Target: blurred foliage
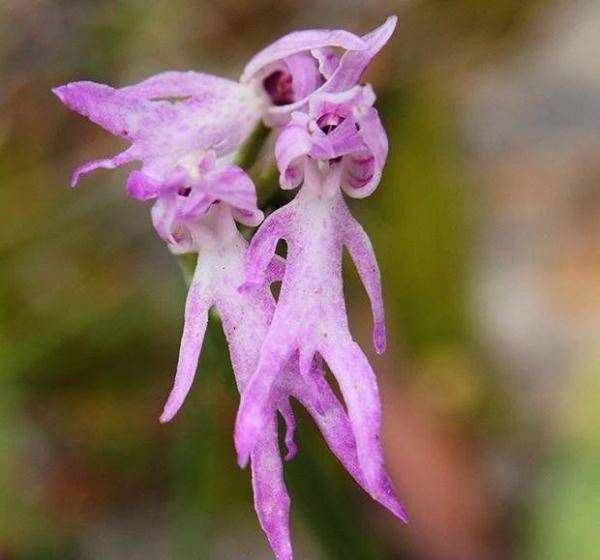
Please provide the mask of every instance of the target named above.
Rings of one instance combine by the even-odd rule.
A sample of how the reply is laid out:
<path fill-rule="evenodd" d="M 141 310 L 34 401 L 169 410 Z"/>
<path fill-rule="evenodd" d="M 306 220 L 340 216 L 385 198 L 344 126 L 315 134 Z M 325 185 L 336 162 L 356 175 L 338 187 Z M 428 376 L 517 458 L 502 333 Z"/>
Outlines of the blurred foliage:
<path fill-rule="evenodd" d="M 527 559 L 536 560 L 561 560 L 567 558 L 594 558 L 598 549 L 598 520 L 600 516 L 600 496 L 598 492 L 600 485 L 600 408 L 597 403 L 600 396 L 600 360 L 596 356 L 577 371 L 573 382 L 565 394 L 564 407 L 558 421 L 557 437 L 550 443 L 544 470 L 534 491 L 536 498 L 529 501 L 530 512 L 528 531 L 525 535 L 528 545 Z"/>

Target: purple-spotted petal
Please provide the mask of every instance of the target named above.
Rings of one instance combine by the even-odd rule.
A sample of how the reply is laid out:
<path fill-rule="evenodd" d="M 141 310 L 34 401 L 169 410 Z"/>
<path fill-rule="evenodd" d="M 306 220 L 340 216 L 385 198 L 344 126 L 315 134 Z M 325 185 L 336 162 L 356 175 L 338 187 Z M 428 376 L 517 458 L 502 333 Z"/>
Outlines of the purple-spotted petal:
<path fill-rule="evenodd" d="M 194 97 L 199 99 L 205 97 L 226 96 L 228 92 L 236 89 L 237 83 L 217 76 L 191 71 L 182 72 L 178 71 L 167 71 L 155 75 L 143 81 L 133 85 L 120 88 L 121 93 L 150 100 L 159 100 L 174 101 L 178 98 Z"/>

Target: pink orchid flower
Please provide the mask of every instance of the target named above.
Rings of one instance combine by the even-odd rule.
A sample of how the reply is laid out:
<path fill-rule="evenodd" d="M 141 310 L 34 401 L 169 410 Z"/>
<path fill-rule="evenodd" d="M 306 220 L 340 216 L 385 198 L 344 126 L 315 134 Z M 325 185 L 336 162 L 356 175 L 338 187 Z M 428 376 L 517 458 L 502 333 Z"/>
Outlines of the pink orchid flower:
<path fill-rule="evenodd" d="M 391 16 L 379 27 L 362 37 L 342 30 L 307 30 L 293 32 L 279 39 L 255 55 L 246 66 L 240 79 L 240 83 L 252 85 L 254 89 L 266 93 L 271 102 L 264 115 L 264 122 L 270 126 L 278 126 L 286 123 L 291 112 L 306 108 L 306 104 L 314 93 L 344 91 L 357 84 L 368 64 L 387 42 L 395 29 L 397 21 L 396 16 Z M 335 49 L 343 51 L 340 56 Z"/>
<path fill-rule="evenodd" d="M 315 355 L 321 356 L 335 375 L 345 400 L 356 441 L 359 465 L 366 478 L 367 490 L 376 496 L 387 477 L 383 467 L 383 452 L 380 440 L 381 408 L 375 375 L 367 359 L 349 332 L 342 282 L 342 257 L 344 246 L 348 249 L 370 298 L 374 321 L 373 344 L 378 353 L 384 352 L 386 343 L 383 305 L 379 270 L 370 240 L 363 229 L 350 214 L 342 194 L 342 189 L 350 196 L 361 198 L 372 192 L 377 186 L 387 154 L 387 137 L 373 106 L 374 96 L 369 86 L 357 86 L 344 93 L 324 93 L 311 97 L 308 114 L 294 113 L 290 122 L 281 132 L 275 148 L 282 188 L 292 188 L 303 182 L 295 199 L 269 216 L 252 239 L 248 254 L 243 291 L 263 282 L 264 272 L 272 258 L 278 241 L 283 238 L 288 246 L 286 269 L 276 310 L 261 350 L 258 366 L 243 394 L 236 425 L 235 438 L 240 465 L 244 466 L 265 424 L 265 413 L 273 386 L 289 357 L 299 352 L 301 374 L 304 379 L 311 380 L 315 373 L 311 368 Z"/>
<path fill-rule="evenodd" d="M 269 284 L 282 279 L 287 266 L 281 258 L 262 252 L 255 273 L 248 273 L 269 227 L 261 229 L 251 251 L 236 226 L 236 221 L 255 228 L 264 217 L 257 205 L 255 187 L 243 169 L 232 163 L 234 154 L 262 119 L 274 125 L 290 122 L 280 135 L 276 151 L 285 189 L 304 179 L 306 199 L 322 192 L 335 201 L 350 240 L 348 244 L 371 296 L 376 317 L 376 347 L 381 351 L 386 343 L 377 266 L 367 237 L 335 195 L 340 184 L 352 196 L 365 196 L 377 185 L 387 150 L 377 132 L 369 88 L 353 88 L 369 61 L 388 39 L 396 23 L 392 17 L 384 25 L 362 38 L 343 31 L 313 30 L 288 35 L 258 54 L 248 65 L 239 83 L 195 72 L 164 72 L 132 86 L 117 89 L 91 82 L 76 82 L 53 90 L 66 105 L 117 136 L 125 138 L 132 145 L 116 156 L 84 164 L 73 174 L 73 187 L 82 175 L 98 168 L 112 168 L 134 161 L 142 161 L 141 169 L 130 172 L 127 182 L 127 193 L 136 200 L 153 200 L 151 215 L 156 231 L 174 253 L 198 252 L 199 259 L 187 297 L 184 326 L 174 384 L 160 419 L 169 422 L 182 405 L 195 377 L 211 306 L 219 313 L 225 333 L 238 389 L 244 395 L 253 373 L 262 368 L 262 353 L 273 331 L 271 323 L 278 312 Z M 269 381 L 268 392 L 259 394 L 260 433 L 253 432 L 245 460 L 250 459 L 256 512 L 278 560 L 292 560 L 289 524 L 290 500 L 285 486 L 277 432 L 277 413 L 285 419 L 287 459 L 293 458 L 297 450 L 294 441 L 295 422 L 289 397 L 297 399 L 310 413 L 332 451 L 357 482 L 375 499 L 403 520 L 407 517 L 382 466 L 376 472 L 365 458 L 365 433 L 372 433 L 378 417 L 371 378 L 365 388 L 371 410 L 367 431 L 357 430 L 356 407 L 348 400 L 349 416 L 325 379 L 320 357 L 301 346 L 278 358 L 277 376 Z M 358 123 L 360 142 L 353 137 L 345 143 L 333 129 L 344 130 L 343 119 Z M 315 167 L 314 157 L 330 162 L 331 174 Z M 312 125 L 314 112 L 327 114 L 327 124 Z M 376 463 L 382 458 L 378 445 L 371 446 Z M 321 219 L 319 205 L 312 206 L 319 212 L 310 218 L 315 225 Z M 285 279 L 297 275 L 297 258 Z M 336 311 L 345 317 L 343 298 Z M 298 137 L 306 150 L 294 148 Z M 244 281 L 252 282 L 243 290 L 238 289 Z M 305 262 L 308 270 L 320 264 Z M 304 137 L 298 133 L 306 123 Z M 345 50 L 340 57 L 334 48 Z"/>

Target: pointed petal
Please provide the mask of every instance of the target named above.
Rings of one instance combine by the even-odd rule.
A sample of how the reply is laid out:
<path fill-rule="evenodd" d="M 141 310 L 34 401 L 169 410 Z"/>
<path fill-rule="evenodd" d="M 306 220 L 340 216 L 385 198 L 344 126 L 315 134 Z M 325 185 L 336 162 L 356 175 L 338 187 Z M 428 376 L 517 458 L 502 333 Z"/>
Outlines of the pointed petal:
<path fill-rule="evenodd" d="M 196 373 L 200 352 L 202 347 L 208 319 L 208 311 L 211 305 L 209 297 L 204 291 L 200 279 L 195 275 L 189 290 L 186 303 L 184 328 L 180 348 L 179 359 L 173 388 L 169 396 L 163 412 L 160 418 L 160 422 L 165 423 L 171 420 L 181 407 L 190 389 Z"/>
<path fill-rule="evenodd" d="M 402 504 L 397 496 L 387 473 L 383 472 L 380 479 L 374 489 L 369 489 L 359 465 L 356 447 L 356 443 L 350 422 L 342 405 L 325 379 L 320 376 L 314 376 L 316 391 L 311 391 L 304 385 L 296 384 L 292 393 L 310 413 L 329 447 L 349 473 L 364 490 L 374 499 L 380 503 L 403 521 L 408 523 L 408 518 Z M 319 394 L 319 412 L 314 394 Z"/>
<path fill-rule="evenodd" d="M 292 550 L 290 537 L 289 518 L 290 500 L 283 477 L 283 467 L 279 451 L 276 422 L 272 419 L 266 425 L 259 441 L 252 453 L 251 461 L 255 508 L 262 528 L 266 534 L 277 560 L 292 560 Z"/>
<path fill-rule="evenodd" d="M 338 66 L 330 79 L 326 83 L 323 88 L 324 91 L 342 91 L 357 84 L 364 71 L 370 62 L 387 42 L 394 31 L 397 23 L 397 16 L 391 16 L 379 27 L 362 37 L 362 38 L 367 45 L 367 49 L 350 50 L 343 55 Z"/>
<path fill-rule="evenodd" d="M 242 468 L 246 465 L 250 454 L 257 442 L 267 421 L 269 410 L 269 403 L 273 385 L 294 352 L 296 344 L 295 335 L 287 326 L 278 325 L 275 318 L 261 349 L 261 356 L 257 367 L 243 392 L 237 416 L 234 437 L 238 458 L 238 462 Z"/>
<path fill-rule="evenodd" d="M 129 149 L 111 158 L 107 159 L 94 160 L 83 165 L 77 168 L 73 174 L 71 181 L 71 186 L 75 187 L 78 183 L 81 177 L 99 168 L 112 169 L 133 161 L 137 159 L 133 150 Z"/>
<path fill-rule="evenodd" d="M 93 82 L 81 81 L 58 87 L 52 90 L 67 107 L 83 115 L 113 134 L 125 138 L 129 138 L 139 130 L 144 113 L 147 109 L 146 101 L 121 95 L 118 90 L 106 85 Z"/>
<path fill-rule="evenodd" d="M 381 293 L 381 275 L 371 240 L 360 224 L 349 213 L 342 218 L 342 226 L 344 230 L 344 242 L 353 260 L 371 303 L 371 310 L 373 314 L 373 343 L 378 354 L 385 352 L 386 343 L 385 328 L 385 314 L 383 304 L 383 297 Z"/>
<path fill-rule="evenodd" d="M 357 269 L 370 301 L 374 323 L 373 340 L 376 351 L 380 354 L 385 351 L 386 345 L 385 317 L 381 284 L 381 275 L 373 247 L 368 235 L 359 223 L 353 218 L 345 205 L 340 210 L 337 217 L 340 227 L 343 231 L 344 242 Z"/>
<path fill-rule="evenodd" d="M 253 57 L 246 66 L 240 79 L 241 83 L 246 83 L 256 74 L 267 65 L 298 53 L 324 47 L 337 47 L 345 49 L 366 49 L 366 44 L 362 39 L 352 33 L 342 30 L 332 30 L 316 29 L 310 30 L 296 31 L 284 36 L 268 46 Z"/>
<path fill-rule="evenodd" d="M 336 333 L 334 327 L 329 334 L 330 342 L 321 344 L 319 351 L 331 369 L 338 382 L 346 404 L 354 435 L 356 439 L 358 460 L 369 493 L 376 493 L 383 470 L 383 453 L 380 440 L 381 406 L 375 374 L 359 346 L 345 333 Z"/>
<path fill-rule="evenodd" d="M 181 158 L 199 151 L 214 149 L 219 156 L 238 148 L 252 131 L 260 119 L 265 101 L 247 86 L 211 76 L 194 73 L 167 72 L 153 77 L 138 84 L 119 89 L 92 82 L 78 82 L 55 88 L 54 93 L 70 108 L 87 117 L 113 134 L 127 139 L 133 144 L 132 153 L 144 162 L 143 172 L 156 180 L 162 180 L 167 173 L 171 172 Z"/>

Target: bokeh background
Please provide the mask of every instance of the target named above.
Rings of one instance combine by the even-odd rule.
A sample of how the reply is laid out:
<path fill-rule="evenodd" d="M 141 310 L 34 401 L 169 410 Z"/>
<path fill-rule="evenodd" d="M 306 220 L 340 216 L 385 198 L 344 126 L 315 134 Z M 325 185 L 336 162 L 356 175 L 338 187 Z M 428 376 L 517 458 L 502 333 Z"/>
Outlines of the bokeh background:
<path fill-rule="evenodd" d="M 288 30 L 314 27 L 343 27 L 363 34 L 394 12 L 401 18 L 396 34 L 369 71 L 392 145 L 384 180 L 374 195 L 351 206 L 373 239 L 383 272 L 391 345 L 384 357 L 371 356 L 380 379 L 384 404 L 384 438 L 389 468 L 413 520 L 407 528 L 369 501 L 331 456 L 311 423 L 300 412 L 299 455 L 285 470 L 293 501 L 293 531 L 296 558 L 362 560 L 600 559 L 600 4 L 597 0 L 369 0 L 269 1 L 1 0 L 0 19 L 0 560 L 270 559 L 271 555 L 252 509 L 249 473 L 236 467 L 231 434 L 237 402 L 223 336 L 217 323 L 210 324 L 200 373 L 187 404 L 174 423 L 161 427 L 157 420 L 174 373 L 186 289 L 176 262 L 151 230 L 147 207 L 124 197 L 125 169 L 92 174 L 75 192 L 68 187 L 71 170 L 83 161 L 116 153 L 121 143 L 65 108 L 50 94 L 50 87 L 82 78 L 124 86 L 166 69 L 197 69 L 235 78 L 251 54 Z M 369 349 L 370 315 L 353 267 L 347 266 L 347 294 L 355 336 Z"/>

